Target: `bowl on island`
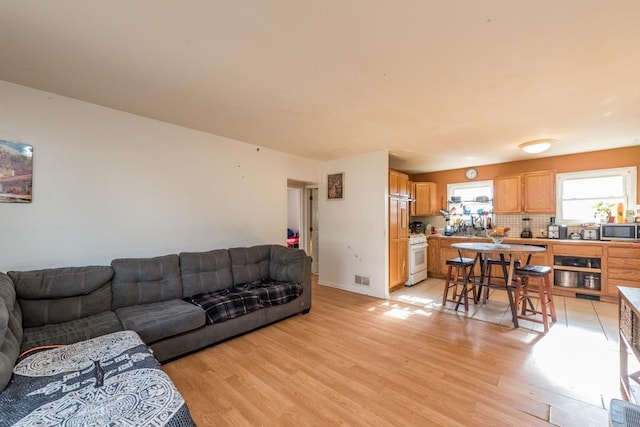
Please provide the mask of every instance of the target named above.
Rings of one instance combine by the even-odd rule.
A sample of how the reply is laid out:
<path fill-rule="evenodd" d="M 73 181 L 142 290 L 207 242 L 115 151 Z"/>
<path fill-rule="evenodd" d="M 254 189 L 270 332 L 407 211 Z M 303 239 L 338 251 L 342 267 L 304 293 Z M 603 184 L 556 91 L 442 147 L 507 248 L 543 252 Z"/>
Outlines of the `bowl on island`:
<path fill-rule="evenodd" d="M 487 229 L 486 231 L 487 237 L 491 238 L 494 244 L 501 244 L 508 235 L 509 227 L 494 227 L 496 228 Z"/>

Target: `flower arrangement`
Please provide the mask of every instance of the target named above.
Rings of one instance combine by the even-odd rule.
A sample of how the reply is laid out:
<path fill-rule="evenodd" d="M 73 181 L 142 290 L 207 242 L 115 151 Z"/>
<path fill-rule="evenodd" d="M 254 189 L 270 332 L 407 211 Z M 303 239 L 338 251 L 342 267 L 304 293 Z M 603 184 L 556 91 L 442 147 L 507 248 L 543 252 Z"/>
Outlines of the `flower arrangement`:
<path fill-rule="evenodd" d="M 611 220 L 612 216 L 612 210 L 616 203 L 609 203 L 601 201 L 592 207 L 595 211 L 594 217 L 600 217 L 600 222 L 614 222 Z"/>

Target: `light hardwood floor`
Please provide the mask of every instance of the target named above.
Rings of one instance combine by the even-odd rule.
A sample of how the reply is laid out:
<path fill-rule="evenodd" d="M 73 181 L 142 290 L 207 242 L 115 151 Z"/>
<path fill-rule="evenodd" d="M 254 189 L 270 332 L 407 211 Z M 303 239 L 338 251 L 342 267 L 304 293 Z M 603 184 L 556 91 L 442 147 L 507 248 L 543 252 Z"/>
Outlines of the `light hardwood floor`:
<path fill-rule="evenodd" d="M 613 304 L 557 297 L 559 321 L 545 334 L 537 331 L 538 324 L 524 324 L 518 329 L 512 328 L 503 292 L 494 290 L 487 305 L 466 314 L 441 307 L 442 280 L 429 279 L 422 284 L 393 293 L 390 300 L 378 299 L 314 284 L 312 308 L 310 314 L 296 316 L 162 365 L 186 400 L 198 426 L 222 425 L 327 426 L 332 425 L 379 426 L 607 426 L 609 399 L 620 397 L 618 377 L 617 306 Z"/>

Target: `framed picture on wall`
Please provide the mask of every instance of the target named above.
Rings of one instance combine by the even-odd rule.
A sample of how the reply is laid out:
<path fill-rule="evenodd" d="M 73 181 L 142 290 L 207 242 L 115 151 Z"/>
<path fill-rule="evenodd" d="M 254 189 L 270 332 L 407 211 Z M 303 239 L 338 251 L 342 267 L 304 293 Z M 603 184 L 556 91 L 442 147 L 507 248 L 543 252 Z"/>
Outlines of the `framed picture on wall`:
<path fill-rule="evenodd" d="M 344 172 L 339 173 L 331 174 L 327 174 L 327 196 L 328 200 L 344 200 Z"/>
<path fill-rule="evenodd" d="M 18 142 L 0 140 L 0 202 L 13 203 L 31 203 L 32 199 L 33 146 Z"/>

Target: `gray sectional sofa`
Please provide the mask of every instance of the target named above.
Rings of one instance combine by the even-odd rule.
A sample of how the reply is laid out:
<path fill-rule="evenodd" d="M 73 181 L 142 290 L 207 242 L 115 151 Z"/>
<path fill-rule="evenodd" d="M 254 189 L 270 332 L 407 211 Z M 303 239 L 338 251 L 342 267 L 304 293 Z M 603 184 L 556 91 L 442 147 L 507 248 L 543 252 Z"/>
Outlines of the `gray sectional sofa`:
<path fill-rule="evenodd" d="M 109 266 L 74 267 L 0 273 L 0 392 L 0 412 L 4 411 L 3 396 L 16 384 L 25 380 L 13 371 L 21 353 L 32 353 L 42 358 L 41 352 L 61 350 L 39 350 L 44 346 L 86 346 L 94 340 L 107 339 L 128 343 L 130 339 L 112 338 L 131 330 L 152 352 L 156 362 L 163 362 L 299 313 L 307 313 L 311 307 L 311 283 L 310 260 L 303 251 L 278 245 L 261 245 L 252 247 L 221 249 L 204 252 L 187 252 L 151 258 L 114 259 Z"/>

